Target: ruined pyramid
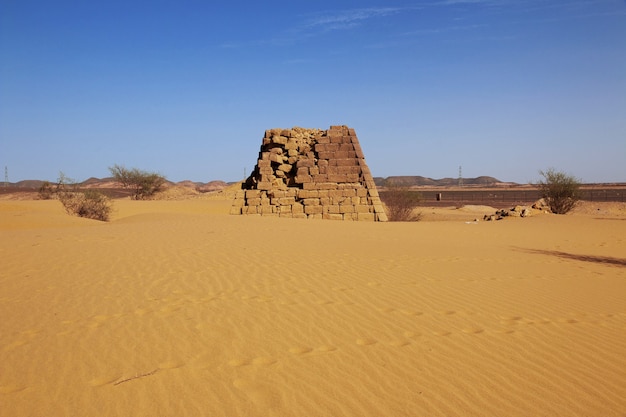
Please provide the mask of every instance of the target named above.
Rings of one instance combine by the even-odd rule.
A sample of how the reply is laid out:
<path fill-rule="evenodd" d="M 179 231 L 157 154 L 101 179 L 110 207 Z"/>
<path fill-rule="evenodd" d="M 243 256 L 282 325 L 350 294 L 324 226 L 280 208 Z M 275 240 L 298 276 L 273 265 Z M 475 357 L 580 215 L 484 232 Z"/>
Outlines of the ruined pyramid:
<path fill-rule="evenodd" d="M 285 129 L 270 129 L 265 132 L 256 166 L 234 199 L 231 214 L 255 214 L 299 218 L 341 220 L 378 221 L 387 221 L 387 217 L 354 129 L 344 126 L 331 126 L 329 130 L 299 128 Z"/>

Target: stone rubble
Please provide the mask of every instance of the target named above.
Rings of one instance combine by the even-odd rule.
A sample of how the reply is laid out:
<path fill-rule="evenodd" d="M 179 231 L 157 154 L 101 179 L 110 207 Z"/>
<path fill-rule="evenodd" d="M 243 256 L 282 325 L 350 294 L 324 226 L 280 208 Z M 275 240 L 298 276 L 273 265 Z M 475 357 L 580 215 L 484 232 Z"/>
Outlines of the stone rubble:
<path fill-rule="evenodd" d="M 327 130 L 299 128 L 266 130 L 255 169 L 244 183 L 234 199 L 231 214 L 253 214 L 296 218 L 369 221 L 387 221 L 386 214 L 354 129 L 344 126 L 332 126 Z"/>

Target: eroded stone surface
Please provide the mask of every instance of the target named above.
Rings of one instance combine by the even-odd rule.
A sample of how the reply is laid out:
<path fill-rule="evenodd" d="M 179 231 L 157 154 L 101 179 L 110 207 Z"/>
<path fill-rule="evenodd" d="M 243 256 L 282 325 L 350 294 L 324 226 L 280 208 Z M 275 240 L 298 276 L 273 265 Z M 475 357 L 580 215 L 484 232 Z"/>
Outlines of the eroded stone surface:
<path fill-rule="evenodd" d="M 242 186 L 242 190 L 238 192 L 232 206 L 231 214 L 255 214 L 314 219 L 376 221 L 388 221 L 354 129 L 344 126 L 332 126 L 327 130 L 295 127 L 291 129 L 270 129 L 265 132 L 255 169 Z"/>

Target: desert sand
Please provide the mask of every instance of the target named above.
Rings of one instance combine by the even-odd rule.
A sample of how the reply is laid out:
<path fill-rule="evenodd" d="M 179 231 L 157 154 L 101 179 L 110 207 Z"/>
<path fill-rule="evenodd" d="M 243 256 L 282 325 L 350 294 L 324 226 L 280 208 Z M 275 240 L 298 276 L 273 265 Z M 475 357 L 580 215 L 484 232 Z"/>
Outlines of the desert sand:
<path fill-rule="evenodd" d="M 197 198 L 168 201 L 115 200 L 113 219 L 107 223 L 68 216 L 58 201 L 0 200 L 0 416 L 559 416 L 614 417 L 626 415 L 626 212 L 623 206 L 587 206 L 568 216 L 544 215 L 491 222 L 473 222 L 490 208 L 425 209 L 424 221 L 413 223 L 372 223 L 317 221 L 251 216 L 230 216 L 228 198 Z"/>

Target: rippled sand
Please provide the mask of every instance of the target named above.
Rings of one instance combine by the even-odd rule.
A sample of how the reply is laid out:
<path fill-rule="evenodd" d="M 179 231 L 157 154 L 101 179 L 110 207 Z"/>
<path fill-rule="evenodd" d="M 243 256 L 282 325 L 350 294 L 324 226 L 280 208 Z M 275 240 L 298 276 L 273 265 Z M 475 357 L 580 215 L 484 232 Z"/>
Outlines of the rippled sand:
<path fill-rule="evenodd" d="M 231 201 L 198 199 L 177 201 L 116 201 L 113 221 L 104 223 L 67 216 L 57 201 L 0 201 L 0 416 L 575 416 L 622 417 L 626 411 L 626 219 L 592 212 L 565 216 L 548 215 L 475 224 L 473 210 L 458 211 L 442 220 L 406 224 L 317 221 L 227 215 Z"/>

